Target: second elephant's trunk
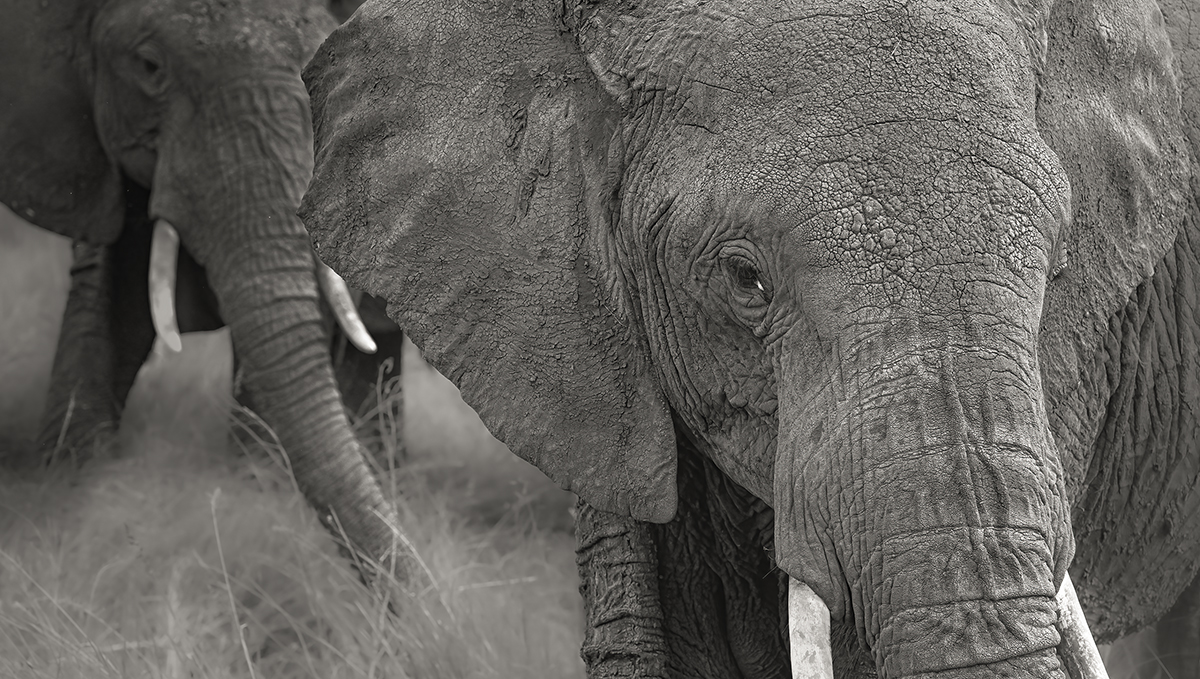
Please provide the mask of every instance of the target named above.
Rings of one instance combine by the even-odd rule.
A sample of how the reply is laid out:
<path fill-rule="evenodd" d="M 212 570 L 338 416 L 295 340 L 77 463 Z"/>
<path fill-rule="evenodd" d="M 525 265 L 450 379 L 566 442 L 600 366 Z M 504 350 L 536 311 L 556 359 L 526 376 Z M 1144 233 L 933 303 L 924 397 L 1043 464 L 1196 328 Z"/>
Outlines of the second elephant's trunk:
<path fill-rule="evenodd" d="M 230 272 L 216 288 L 224 316 L 231 329 L 234 349 L 243 367 L 243 385 L 260 417 L 274 430 L 287 454 L 299 486 L 327 524 L 330 511 L 357 547 L 376 560 L 394 550 L 396 516 L 365 461 L 365 451 L 354 436 L 334 380 L 307 240 L 298 238 L 289 243 L 278 239 L 262 242 L 242 252 L 237 272 Z"/>
<path fill-rule="evenodd" d="M 182 106 L 164 123 L 151 203 L 151 216 L 169 221 L 178 229 L 182 245 L 205 267 L 224 321 L 230 326 L 234 351 L 243 370 L 245 391 L 260 416 L 280 439 L 300 488 L 325 522 L 335 517 L 334 534 L 343 533 L 366 557 L 390 565 L 396 549 L 396 514 L 373 475 L 346 416 L 332 370 L 309 237 L 295 211 L 312 171 L 311 126 L 306 93 L 297 75 L 281 76 L 246 82 L 214 92 L 200 109 Z"/>

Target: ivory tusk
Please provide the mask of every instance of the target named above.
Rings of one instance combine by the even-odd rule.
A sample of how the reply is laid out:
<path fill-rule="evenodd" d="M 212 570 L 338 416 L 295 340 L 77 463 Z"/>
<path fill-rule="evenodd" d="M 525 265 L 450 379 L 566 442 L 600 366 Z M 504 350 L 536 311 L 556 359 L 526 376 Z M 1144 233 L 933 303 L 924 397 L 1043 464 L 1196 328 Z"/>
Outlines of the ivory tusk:
<path fill-rule="evenodd" d="M 832 657 L 830 637 L 831 632 L 830 613 L 822 600 L 805 583 L 789 577 L 788 615 L 792 679 L 833 679 Z"/>
<path fill-rule="evenodd" d="M 1059 653 L 1071 679 L 1108 679 L 1108 675 L 1079 603 L 1075 589 L 1068 573 L 1065 577 L 1056 597 L 1059 610 L 1058 630 L 1061 638 L 1059 649 Z"/>
<path fill-rule="evenodd" d="M 181 352 L 182 346 L 175 310 L 175 297 L 177 262 L 179 239 L 177 232 L 166 220 L 160 219 L 155 222 L 151 244 L 149 268 L 149 295 L 150 309 L 154 328 L 157 335 L 172 352 Z"/>
<path fill-rule="evenodd" d="M 338 323 L 349 339 L 357 348 L 365 353 L 372 354 L 376 352 L 377 346 L 359 315 L 356 304 L 351 292 L 343 279 L 329 267 L 318 260 L 317 275 L 320 286 L 332 309 Z"/>

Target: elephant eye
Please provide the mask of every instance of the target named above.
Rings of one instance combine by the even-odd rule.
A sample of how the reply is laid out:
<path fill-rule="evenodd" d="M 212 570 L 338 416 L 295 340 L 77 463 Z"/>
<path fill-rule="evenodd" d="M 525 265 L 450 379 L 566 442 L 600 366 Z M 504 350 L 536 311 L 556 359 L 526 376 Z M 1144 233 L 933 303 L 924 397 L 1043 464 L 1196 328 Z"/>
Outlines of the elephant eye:
<path fill-rule="evenodd" d="M 139 55 L 139 62 L 146 74 L 153 75 L 157 73 L 161 66 L 155 61 Z"/>
<path fill-rule="evenodd" d="M 149 44 L 142 44 L 136 49 L 134 54 L 139 65 L 148 75 L 153 75 L 157 73 L 162 66 L 162 60 L 160 55 L 155 47 Z"/>
<path fill-rule="evenodd" d="M 156 47 L 150 44 L 143 44 L 135 50 L 133 59 L 137 72 L 135 76 L 149 94 L 158 94 L 164 89 L 166 82 L 166 74 L 165 63 L 162 55 Z"/>
<path fill-rule="evenodd" d="M 752 266 L 742 262 L 738 262 L 733 265 L 734 276 L 737 284 L 742 288 L 746 290 L 751 291 L 756 289 L 762 292 L 763 288 L 758 271 Z"/>
<path fill-rule="evenodd" d="M 763 282 L 761 273 L 749 260 L 742 256 L 733 256 L 726 260 L 725 269 L 739 296 L 743 297 L 743 302 L 750 306 L 759 306 L 764 305 L 770 301 L 770 296 L 767 288 Z"/>

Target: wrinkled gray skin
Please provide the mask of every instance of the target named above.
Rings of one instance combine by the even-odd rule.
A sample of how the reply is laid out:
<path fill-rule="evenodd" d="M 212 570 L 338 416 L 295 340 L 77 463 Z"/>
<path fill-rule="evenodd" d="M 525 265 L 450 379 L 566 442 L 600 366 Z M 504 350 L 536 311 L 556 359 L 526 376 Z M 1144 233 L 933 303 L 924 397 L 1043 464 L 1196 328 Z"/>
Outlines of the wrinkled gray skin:
<path fill-rule="evenodd" d="M 314 106 L 316 166 L 301 212 L 320 256 L 356 286 L 388 299 L 390 313 L 511 449 L 581 496 L 579 559 L 590 624 L 583 652 L 591 677 L 782 677 L 788 673 L 781 602 L 783 573 L 809 584 L 831 610 L 837 676 L 1062 678 L 1054 596 L 1068 569 L 1100 642 L 1155 622 L 1178 600 L 1200 566 L 1200 358 L 1197 354 L 1200 17 L 1184 0 L 756 1 L 370 0 L 325 42 L 304 73 Z M 1197 676 L 1197 634 L 1178 645 L 1178 676 Z"/>
<path fill-rule="evenodd" d="M 386 519 L 394 520 L 394 509 L 386 502 L 347 420 L 333 375 L 308 234 L 294 213 L 312 171 L 311 117 L 299 70 L 337 21 L 317 0 L 67 0 L 50 3 L 7 2 L 0 10 L 0 158 L 0 200 L 28 221 L 76 240 L 71 287 L 55 361 L 42 444 L 50 457 L 83 456 L 99 432 L 113 430 L 128 391 L 153 342 L 147 295 L 147 267 L 152 220 L 164 217 L 176 227 L 181 239 L 178 304 L 183 330 L 229 325 L 247 400 L 280 438 L 301 489 L 326 523 L 333 513 L 353 545 L 383 563 L 394 544 Z"/>

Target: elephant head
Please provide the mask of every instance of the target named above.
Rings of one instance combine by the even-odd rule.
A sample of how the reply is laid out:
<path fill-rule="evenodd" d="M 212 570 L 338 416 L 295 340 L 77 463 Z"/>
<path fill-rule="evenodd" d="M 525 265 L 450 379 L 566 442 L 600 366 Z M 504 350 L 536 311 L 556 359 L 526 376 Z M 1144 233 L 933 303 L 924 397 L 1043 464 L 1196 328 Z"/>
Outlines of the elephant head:
<path fill-rule="evenodd" d="M 144 216 L 173 226 L 183 247 L 205 270 L 244 373 L 243 387 L 287 450 L 296 479 L 325 519 L 333 512 L 354 544 L 379 560 L 391 551 L 393 535 L 386 522 L 395 516 L 365 462 L 345 416 L 331 370 L 309 237 L 295 212 L 312 170 L 312 133 L 308 97 L 300 77 L 301 68 L 336 23 L 325 3 L 312 0 L 72 0 L 50 3 L 10 3 L 0 28 L 0 150 L 6 162 L 0 174 L 0 200 L 32 223 L 94 246 L 112 244 L 121 234 L 127 199 L 140 186 Z M 171 343 L 170 292 L 155 318 Z M 169 229 L 159 228 L 153 250 L 173 255 Z"/>
<path fill-rule="evenodd" d="M 314 105 L 317 170 L 300 210 L 320 256 L 354 285 L 387 299 L 389 312 L 510 448 L 597 508 L 651 522 L 668 521 L 677 510 L 677 434 L 774 510 L 775 563 L 814 592 L 833 619 L 853 624 L 882 676 L 1061 676 L 1058 593 L 1073 555 L 1071 474 L 1088 451 L 1059 448 L 1048 411 L 1069 388 L 1042 357 L 1092 356 L 1108 319 L 1171 244 L 1179 227 L 1187 164 L 1169 45 L 1155 3 L 1093 0 L 787 2 L 514 0 L 508 3 L 369 1 L 325 42 L 304 73 Z"/>

